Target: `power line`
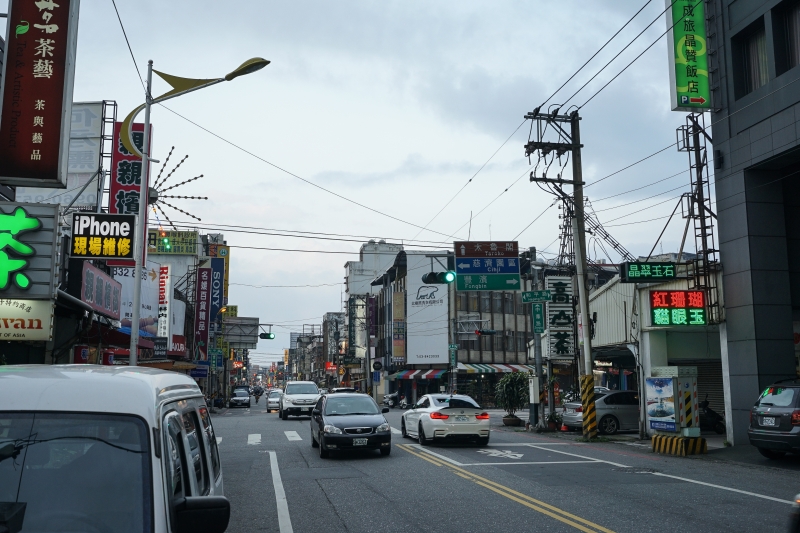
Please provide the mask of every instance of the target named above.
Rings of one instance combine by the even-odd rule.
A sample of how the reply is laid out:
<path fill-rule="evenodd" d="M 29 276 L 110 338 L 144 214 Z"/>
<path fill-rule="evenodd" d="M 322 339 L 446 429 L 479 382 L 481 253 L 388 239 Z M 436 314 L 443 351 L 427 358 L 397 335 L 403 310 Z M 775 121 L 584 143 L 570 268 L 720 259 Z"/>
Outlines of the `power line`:
<path fill-rule="evenodd" d="M 146 92 L 145 84 L 144 82 L 133 52 L 125 29 L 118 10 L 115 0 L 111 0 L 118 19 L 120 26 L 133 62 L 142 86 Z"/>
<path fill-rule="evenodd" d="M 593 200 L 593 203 L 600 202 L 616 197 L 631 193 L 642 189 L 647 188 L 662 182 L 682 175 L 689 171 L 685 169 L 670 176 L 661 179 L 638 188 L 627 190 L 623 192 L 612 195 L 599 199 Z"/>
<path fill-rule="evenodd" d="M 541 213 L 535 218 L 522 230 L 511 240 L 517 240 L 519 236 L 523 233 L 534 223 L 546 213 L 549 209 L 553 207 L 558 200 L 556 200 L 547 207 L 546 206 L 545 210 Z"/>
<path fill-rule="evenodd" d="M 311 285 L 307 284 L 303 285 L 255 285 L 239 283 L 229 283 L 229 285 L 233 285 L 250 287 L 255 288 L 294 288 L 317 287 L 338 286 L 343 284 L 345 282 L 339 282 L 341 283 Z"/>
<path fill-rule="evenodd" d="M 611 210 L 635 204 L 652 199 L 677 190 L 687 187 L 688 185 L 684 184 L 675 188 L 644 198 L 632 201 L 627 203 L 621 204 L 607 208 L 594 210 L 595 213 L 600 212 Z"/>

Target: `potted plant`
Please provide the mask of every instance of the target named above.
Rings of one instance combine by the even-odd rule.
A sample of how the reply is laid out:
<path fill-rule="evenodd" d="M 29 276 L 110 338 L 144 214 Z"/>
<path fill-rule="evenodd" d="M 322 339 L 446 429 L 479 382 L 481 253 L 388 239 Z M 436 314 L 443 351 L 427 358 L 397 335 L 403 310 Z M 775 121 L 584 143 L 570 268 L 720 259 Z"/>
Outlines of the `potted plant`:
<path fill-rule="evenodd" d="M 562 423 L 563 419 L 561 414 L 556 412 L 551 412 L 547 417 L 547 423 L 549 429 L 554 430 L 560 427 Z"/>
<path fill-rule="evenodd" d="M 515 411 L 525 408 L 529 403 L 529 397 L 528 374 L 520 372 L 512 372 L 503 376 L 496 386 L 495 397 L 497 406 L 505 410 L 506 414 L 503 418 L 504 425 L 511 426 L 521 426 L 522 420 L 515 415 Z"/>

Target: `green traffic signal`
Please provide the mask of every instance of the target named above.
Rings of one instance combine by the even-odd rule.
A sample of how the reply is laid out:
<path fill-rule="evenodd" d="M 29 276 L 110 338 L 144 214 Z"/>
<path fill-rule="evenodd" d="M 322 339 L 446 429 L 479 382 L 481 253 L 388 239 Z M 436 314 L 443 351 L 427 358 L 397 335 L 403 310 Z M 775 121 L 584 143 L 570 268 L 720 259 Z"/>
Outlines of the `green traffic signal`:
<path fill-rule="evenodd" d="M 428 284 L 449 284 L 456 280 L 456 273 L 452 271 L 447 271 L 445 272 L 430 272 L 423 275 L 422 278 L 423 283 Z"/>
<path fill-rule="evenodd" d="M 267 340 L 271 340 L 275 338 L 275 334 L 271 332 L 267 333 L 260 333 L 259 338 L 262 339 Z"/>

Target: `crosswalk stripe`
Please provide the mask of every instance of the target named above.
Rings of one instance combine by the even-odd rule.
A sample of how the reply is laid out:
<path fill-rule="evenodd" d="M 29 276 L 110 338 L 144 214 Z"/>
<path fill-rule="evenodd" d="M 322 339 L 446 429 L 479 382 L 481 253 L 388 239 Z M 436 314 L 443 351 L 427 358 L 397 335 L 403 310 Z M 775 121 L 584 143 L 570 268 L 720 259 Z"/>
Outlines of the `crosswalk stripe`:
<path fill-rule="evenodd" d="M 216 437 L 216 443 L 219 444 L 220 444 L 223 439 L 222 437 Z"/>
<path fill-rule="evenodd" d="M 260 445 L 261 443 L 261 434 L 249 434 L 248 437 L 247 444 L 250 445 Z"/>
<path fill-rule="evenodd" d="M 391 432 L 394 434 L 401 434 L 403 433 L 399 430 L 393 427 L 391 427 Z"/>
<path fill-rule="evenodd" d="M 284 431 L 284 432 L 286 436 L 289 441 L 298 441 L 302 440 L 302 439 L 297 432 L 298 431 Z"/>

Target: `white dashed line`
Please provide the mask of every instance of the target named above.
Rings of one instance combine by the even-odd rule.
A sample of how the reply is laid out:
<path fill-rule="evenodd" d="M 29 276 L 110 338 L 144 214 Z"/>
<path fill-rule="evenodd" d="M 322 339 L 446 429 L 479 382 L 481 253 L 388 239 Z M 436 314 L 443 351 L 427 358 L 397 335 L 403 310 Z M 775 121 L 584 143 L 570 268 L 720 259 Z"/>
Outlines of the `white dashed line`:
<path fill-rule="evenodd" d="M 289 441 L 298 441 L 302 440 L 302 439 L 296 431 L 285 431 L 284 433 Z"/>
<path fill-rule="evenodd" d="M 247 444 L 250 445 L 260 445 L 261 443 L 261 434 L 249 434 L 248 437 Z"/>
<path fill-rule="evenodd" d="M 392 434 L 397 434 L 399 435 L 403 433 L 399 430 L 393 427 L 391 427 L 391 430 Z"/>
<path fill-rule="evenodd" d="M 216 443 L 219 444 L 220 444 L 223 439 L 222 437 L 216 437 Z"/>
<path fill-rule="evenodd" d="M 278 520 L 280 533 L 293 533 L 293 529 L 288 508 L 288 504 L 277 462 L 276 452 L 272 451 L 268 451 L 269 455 L 277 508 Z"/>

